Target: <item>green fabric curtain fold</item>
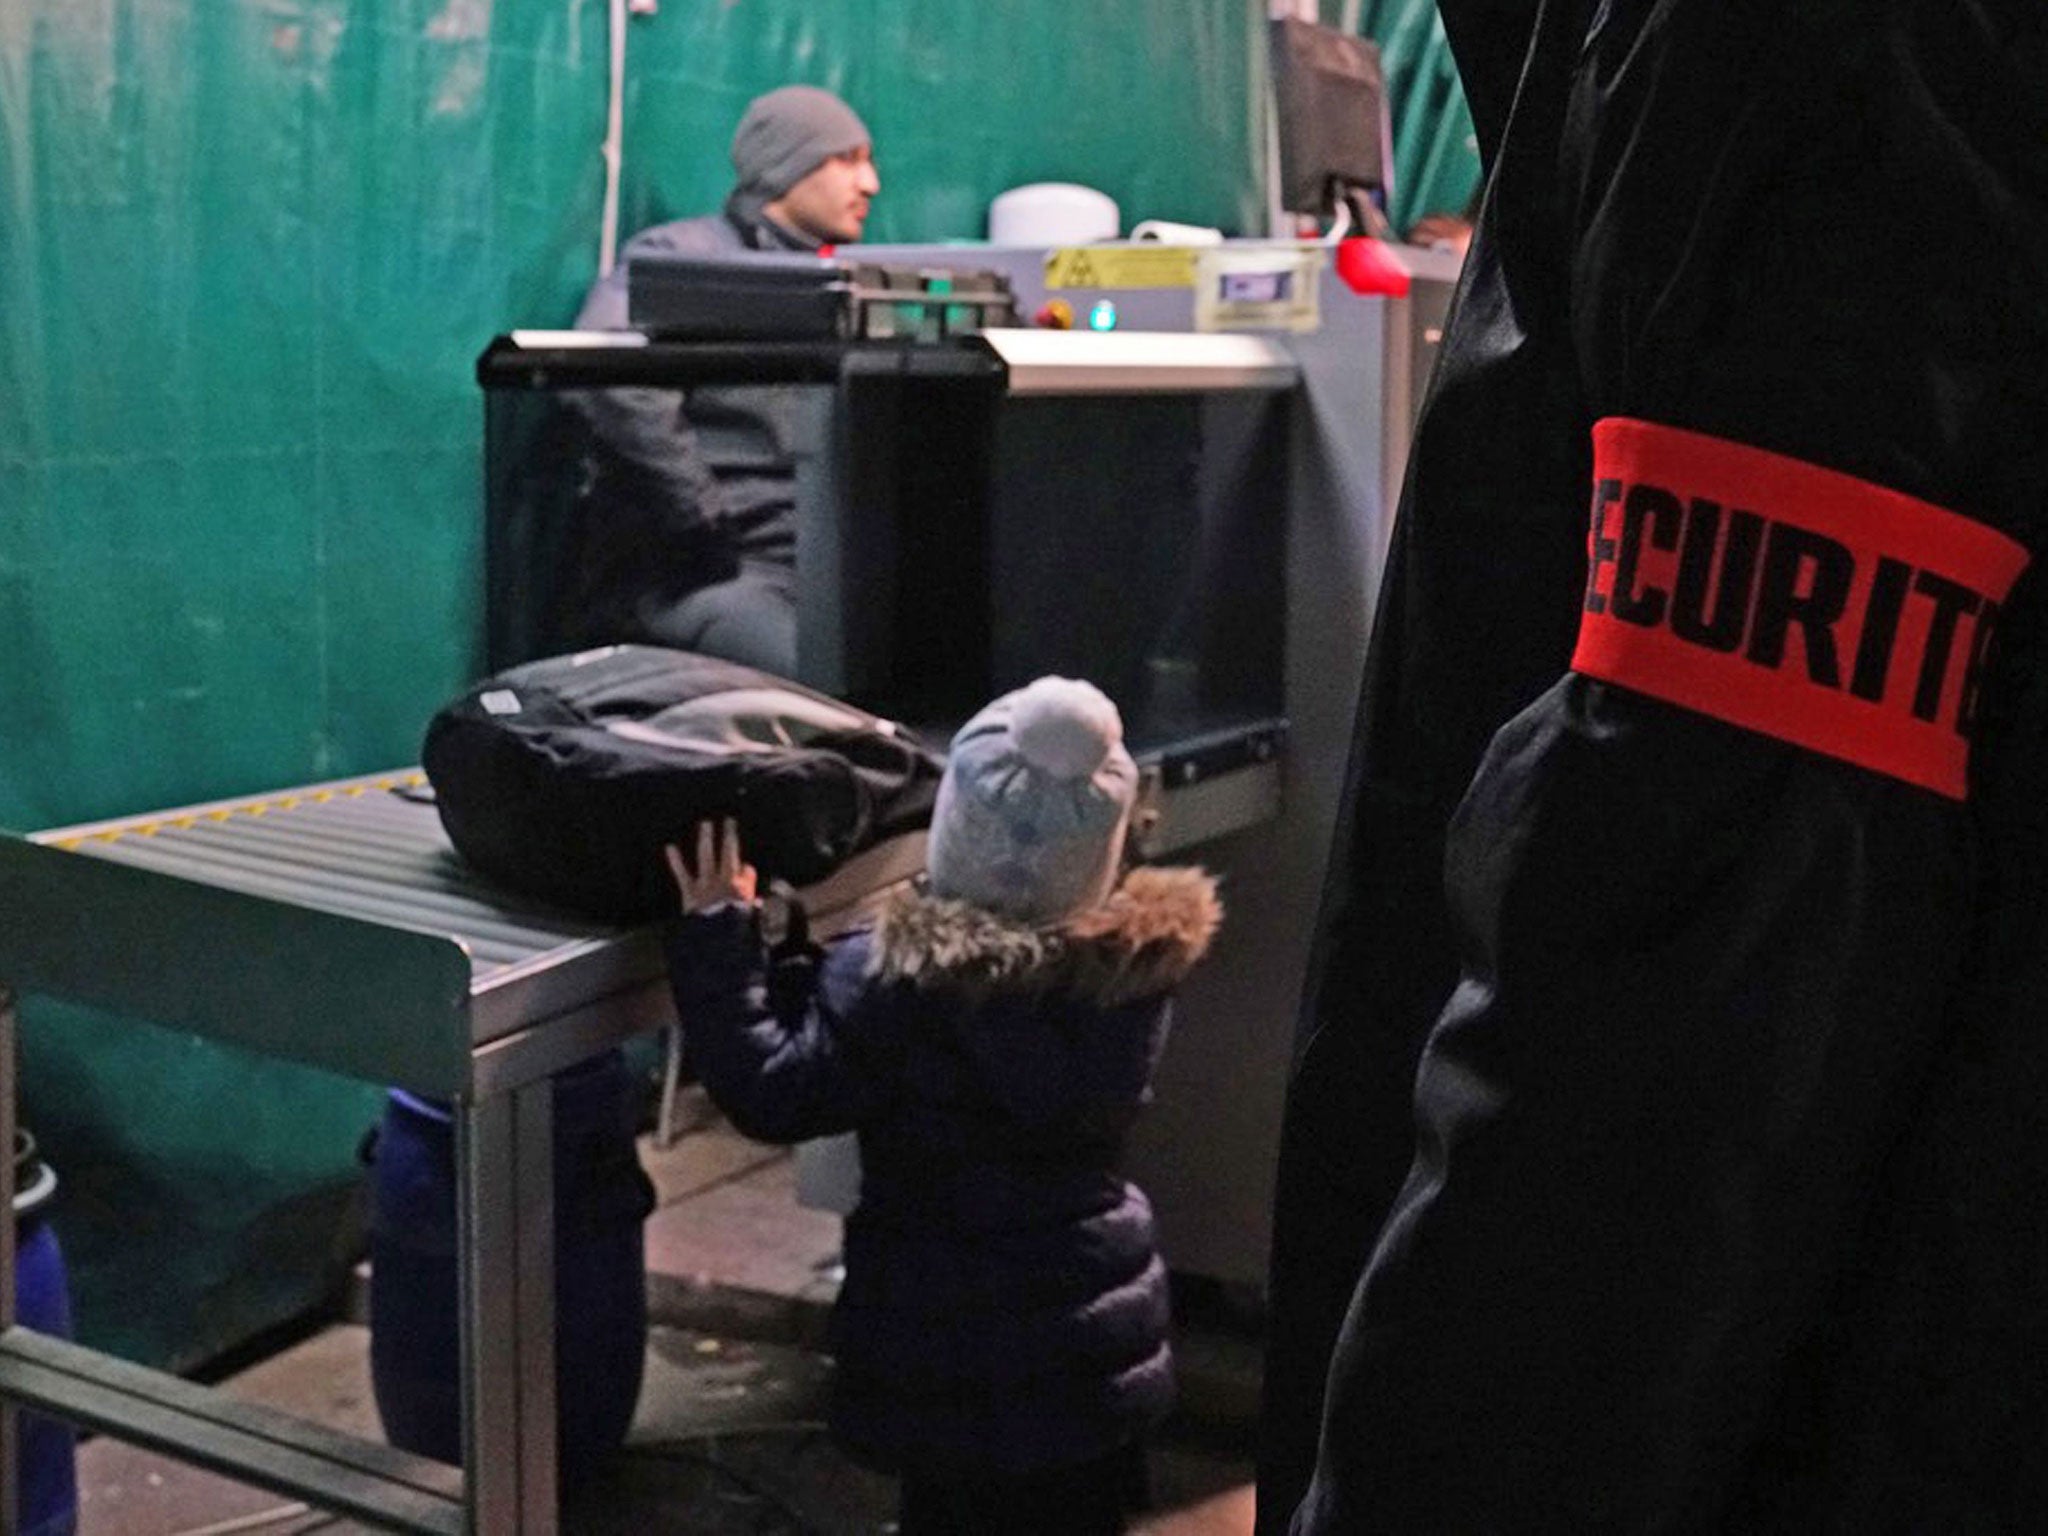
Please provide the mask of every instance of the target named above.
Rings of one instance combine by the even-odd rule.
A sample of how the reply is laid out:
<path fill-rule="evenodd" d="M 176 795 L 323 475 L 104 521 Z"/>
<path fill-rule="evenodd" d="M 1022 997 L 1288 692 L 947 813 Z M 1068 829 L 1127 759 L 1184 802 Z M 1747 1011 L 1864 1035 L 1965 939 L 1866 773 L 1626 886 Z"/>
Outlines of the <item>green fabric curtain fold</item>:
<path fill-rule="evenodd" d="M 1388 84 L 1396 177 L 1389 215 L 1396 228 L 1404 231 L 1426 212 L 1463 212 L 1479 182 L 1480 170 L 1476 139 L 1435 0 L 1360 0 L 1358 30 L 1378 44 Z M 1334 23 L 1341 17 L 1341 9 L 1324 2 L 1324 21 Z"/>

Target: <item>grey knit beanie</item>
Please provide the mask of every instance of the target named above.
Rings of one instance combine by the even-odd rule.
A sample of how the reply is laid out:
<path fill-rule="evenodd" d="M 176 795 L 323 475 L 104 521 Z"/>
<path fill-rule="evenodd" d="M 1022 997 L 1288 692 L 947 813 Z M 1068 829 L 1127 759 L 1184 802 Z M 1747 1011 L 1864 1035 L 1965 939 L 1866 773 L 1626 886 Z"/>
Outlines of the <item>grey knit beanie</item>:
<path fill-rule="evenodd" d="M 1033 923 L 1053 923 L 1101 902 L 1114 885 L 1136 793 L 1138 772 L 1122 741 L 1122 722 L 1114 704 L 1090 683 L 1045 676 L 991 703 L 960 729 L 952 743 L 933 813 L 926 859 L 932 893 Z"/>
<path fill-rule="evenodd" d="M 748 104 L 732 139 L 731 156 L 737 178 L 737 192 L 766 201 L 778 198 L 825 160 L 872 142 L 867 127 L 848 105 L 830 92 L 813 86 L 789 85 L 770 91 Z"/>

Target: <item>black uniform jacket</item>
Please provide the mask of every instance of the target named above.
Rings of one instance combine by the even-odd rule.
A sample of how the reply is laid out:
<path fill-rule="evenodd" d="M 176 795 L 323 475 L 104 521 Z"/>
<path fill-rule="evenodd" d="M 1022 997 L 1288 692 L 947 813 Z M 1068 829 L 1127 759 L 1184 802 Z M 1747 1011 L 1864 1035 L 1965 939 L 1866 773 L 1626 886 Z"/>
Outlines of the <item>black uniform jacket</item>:
<path fill-rule="evenodd" d="M 2048 636 L 2038 555 L 2048 520 L 2048 9 L 2034 0 L 1530 0 L 1442 0 L 1489 169 L 1477 233 L 1416 441 L 1368 667 L 1347 801 L 1282 1139 L 1259 1529 L 1294 1529 L 1300 1532 L 2048 1530 Z"/>

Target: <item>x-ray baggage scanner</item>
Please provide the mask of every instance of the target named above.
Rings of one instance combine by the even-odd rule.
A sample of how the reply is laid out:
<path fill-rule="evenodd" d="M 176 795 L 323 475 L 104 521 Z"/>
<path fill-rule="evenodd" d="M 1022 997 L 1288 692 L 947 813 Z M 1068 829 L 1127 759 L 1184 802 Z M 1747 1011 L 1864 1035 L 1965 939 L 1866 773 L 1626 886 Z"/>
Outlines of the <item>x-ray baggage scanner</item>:
<path fill-rule="evenodd" d="M 1021 319 L 1068 317 L 1073 327 L 932 325 L 930 299 L 863 336 L 759 340 L 516 331 L 494 341 L 477 363 L 487 407 L 487 627 L 493 668 L 558 650 L 563 556 L 573 546 L 575 446 L 562 432 L 564 392 L 625 387 L 672 390 L 722 463 L 770 453 L 789 468 L 796 513 L 797 679 L 928 731 L 937 741 L 993 695 L 1048 671 L 1090 678 L 1117 700 L 1145 779 L 1144 853 L 1201 863 L 1220 875 L 1227 916 L 1215 950 L 1182 988 L 1153 1106 L 1137 1129 L 1129 1169 L 1153 1198 L 1168 1262 L 1177 1271 L 1256 1289 L 1263 1283 L 1285 1074 L 1345 766 L 1377 585 L 1414 415 L 1456 274 L 1455 257 L 1392 247 L 1412 278 L 1406 297 L 1354 294 L 1332 271 L 1333 247 L 1229 241 L 1203 253 L 1128 243 L 1060 251 L 971 247 L 849 247 L 852 257 L 887 269 L 1005 284 Z M 775 443 L 720 441 L 721 424 L 742 415 L 777 422 Z M 774 410 L 690 410 L 736 399 Z"/>

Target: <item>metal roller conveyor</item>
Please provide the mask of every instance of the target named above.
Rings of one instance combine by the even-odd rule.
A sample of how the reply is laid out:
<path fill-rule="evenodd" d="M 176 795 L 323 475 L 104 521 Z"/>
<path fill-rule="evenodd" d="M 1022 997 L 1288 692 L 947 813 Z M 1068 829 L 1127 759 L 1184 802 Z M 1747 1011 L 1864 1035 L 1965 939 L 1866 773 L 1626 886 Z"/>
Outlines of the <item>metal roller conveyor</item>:
<path fill-rule="evenodd" d="M 17 992 L 41 994 L 187 1030 L 262 1053 L 454 1101 L 465 1473 L 229 1399 L 205 1388 L 15 1325 L 12 1223 L 0 1222 L 0 1489 L 13 1485 L 11 1418 L 17 1407 L 34 1408 L 385 1527 L 434 1532 L 549 1533 L 558 1530 L 553 1319 L 552 1074 L 642 1031 L 673 1023 L 660 946 L 652 930 L 609 927 L 498 890 L 469 869 L 449 846 L 422 773 L 408 769 L 25 835 L 0 832 L 0 1142 L 12 1142 Z M 857 920 L 877 896 L 922 869 L 924 836 L 917 833 L 868 849 L 802 895 L 820 937 Z M 0 1158 L 0 1210 L 12 1203 L 12 1162 Z M 0 1534 L 13 1528 L 0 1499 Z"/>

